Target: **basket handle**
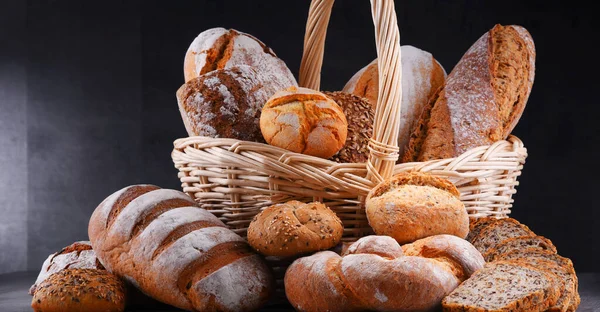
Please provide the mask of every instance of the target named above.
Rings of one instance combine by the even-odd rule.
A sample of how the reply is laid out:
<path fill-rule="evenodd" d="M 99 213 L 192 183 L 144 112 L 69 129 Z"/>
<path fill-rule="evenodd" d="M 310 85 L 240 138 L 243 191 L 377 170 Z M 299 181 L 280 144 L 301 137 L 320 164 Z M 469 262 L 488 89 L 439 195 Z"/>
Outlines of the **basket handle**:
<path fill-rule="evenodd" d="M 369 144 L 369 156 L 367 164 L 367 178 L 376 183 L 392 176 L 394 166 L 399 157 L 398 134 L 400 124 L 402 91 L 401 82 L 401 59 L 400 38 L 395 9 L 393 0 L 371 0 L 371 7 L 375 30 L 375 34 L 378 64 L 379 89 L 373 127 L 373 134 Z M 320 76 L 323 58 L 325 37 L 334 0 L 312 0 L 309 11 L 304 42 L 304 49 L 299 74 L 299 86 L 316 90 L 320 90 Z"/>

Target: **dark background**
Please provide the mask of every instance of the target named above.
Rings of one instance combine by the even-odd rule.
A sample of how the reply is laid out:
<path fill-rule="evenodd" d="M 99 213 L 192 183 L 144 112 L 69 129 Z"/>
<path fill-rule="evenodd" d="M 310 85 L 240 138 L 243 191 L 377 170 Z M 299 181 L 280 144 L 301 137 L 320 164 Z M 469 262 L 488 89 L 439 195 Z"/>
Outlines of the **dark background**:
<path fill-rule="evenodd" d="M 87 223 L 92 211 L 109 194 L 129 184 L 150 183 L 179 190 L 180 184 L 170 157 L 173 139 L 187 136 L 176 106 L 175 92 L 183 82 L 183 56 L 194 37 L 206 29 L 219 26 L 236 29 L 254 35 L 271 47 L 285 61 L 296 76 L 301 58 L 304 29 L 309 1 L 29 1 L 0 1 L 0 273 L 24 270 L 37 270 L 49 254 L 77 240 L 87 240 Z M 536 79 L 525 112 L 513 133 L 524 141 L 529 153 L 520 181 L 512 215 L 555 243 L 561 255 L 572 258 L 577 271 L 598 271 L 600 226 L 598 168 L 598 102 L 594 93 L 598 90 L 596 50 L 592 45 L 598 37 L 592 9 L 576 1 L 454 1 L 412 0 L 396 2 L 402 44 L 412 45 L 432 53 L 449 73 L 472 43 L 497 23 L 522 25 L 532 33 L 537 49 Z M 334 7 L 327 38 L 322 83 L 322 90 L 339 90 L 355 72 L 376 57 L 369 1 L 338 0 Z"/>

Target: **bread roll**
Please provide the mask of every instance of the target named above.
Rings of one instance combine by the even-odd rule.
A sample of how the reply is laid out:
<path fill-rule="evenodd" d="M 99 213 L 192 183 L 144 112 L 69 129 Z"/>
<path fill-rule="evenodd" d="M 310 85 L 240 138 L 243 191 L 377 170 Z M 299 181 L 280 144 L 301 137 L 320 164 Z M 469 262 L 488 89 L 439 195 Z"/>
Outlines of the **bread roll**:
<path fill-rule="evenodd" d="M 277 91 L 283 88 L 287 85 L 276 81 L 268 81 L 268 77 L 252 67 L 246 66 L 238 66 L 225 69 L 212 71 L 189 81 L 180 87 L 176 94 L 180 111 L 186 130 L 190 136 L 204 136 L 220 138 L 233 138 L 248 141 L 264 142 L 260 132 L 259 123 L 261 110 L 266 101 Z"/>
<path fill-rule="evenodd" d="M 131 282 L 148 295 L 160 301 L 185 310 L 204 311 L 249 311 L 258 309 L 265 303 L 272 292 L 274 284 L 270 270 L 261 257 L 253 252 L 244 239 L 230 230 L 214 215 L 198 206 L 189 196 L 179 191 L 164 189 L 151 185 L 134 185 L 122 189 L 109 196 L 96 208 L 90 220 L 88 232 L 93 247 L 106 269 Z"/>
<path fill-rule="evenodd" d="M 401 45 L 402 81 L 401 117 L 398 140 L 399 151 L 401 156 L 408 144 L 411 134 L 424 108 L 427 104 L 429 100 L 444 83 L 446 76 L 446 72 L 439 62 L 433 57 L 431 53 L 409 45 Z M 375 110 L 379 93 L 377 59 L 376 59 L 360 70 L 347 82 L 342 91 L 366 98 L 372 105 Z"/>
<path fill-rule="evenodd" d="M 265 105 L 260 116 L 260 128 L 264 138 L 269 144 L 295 152 L 323 158 L 330 158 L 342 148 L 346 141 L 348 124 L 342 109 L 332 100 L 320 92 L 305 88 L 291 87 L 285 90 L 279 91 L 272 96 Z"/>
<path fill-rule="evenodd" d="M 343 226 L 341 220 L 326 206 L 319 202 L 304 203 L 295 200 L 271 206 L 262 211 L 254 217 L 249 226 L 247 237 L 250 245 L 260 253 L 267 256 L 288 257 L 333 248 L 340 240 L 343 233 Z"/>
<path fill-rule="evenodd" d="M 400 246 L 393 238 L 386 236 L 366 236 L 351 245 L 342 256 L 330 251 L 322 251 L 310 256 L 297 259 L 287 269 L 284 280 L 286 295 L 289 301 L 297 311 L 428 311 L 439 307 L 442 299 L 473 273 L 484 266 L 484 261 L 480 253 L 468 242 L 455 236 L 445 235 L 437 235 L 415 242 L 415 246 Z"/>
<path fill-rule="evenodd" d="M 344 163 L 364 163 L 368 160 L 369 152 L 368 145 L 373 133 L 374 110 L 366 99 L 355 95 L 343 92 L 326 92 L 322 92 L 336 102 L 341 108 L 348 122 L 348 127 L 346 140 L 344 145 L 331 159 L 337 162 Z"/>
<path fill-rule="evenodd" d="M 532 38 L 525 28 L 513 25 L 506 26 L 495 25 L 492 29 L 479 38 L 464 55 L 448 76 L 443 88 L 433 97 L 421 116 L 409 142 L 409 146 L 402 157 L 403 162 L 448 158 L 456 157 L 472 148 L 485 145 L 490 145 L 499 140 L 506 139 L 516 125 L 524 109 L 533 85 L 535 66 L 535 49 Z"/>
<path fill-rule="evenodd" d="M 123 281 L 105 270 L 89 269 L 65 269 L 51 275 L 39 284 L 34 294 L 31 305 L 35 312 L 119 312 L 124 311 L 125 307 L 126 297 L 125 285 Z"/>
<path fill-rule="evenodd" d="M 392 237 L 402 244 L 412 242 L 419 239 L 438 234 L 449 234 L 464 238 L 468 235 L 469 227 L 469 217 L 464 205 L 459 198 L 460 193 L 452 183 L 447 180 L 424 173 L 412 172 L 399 174 L 382 182 L 372 189 L 367 196 L 365 204 L 368 221 L 376 234 L 381 235 L 387 235 Z"/>
<path fill-rule="evenodd" d="M 248 34 L 232 29 L 229 30 L 219 27 L 206 30 L 201 33 L 193 40 L 186 53 L 184 61 L 184 74 L 186 82 L 214 70 L 225 69 L 237 66 L 244 65 L 250 66 L 254 68 L 266 77 L 266 82 L 276 82 L 284 87 L 297 86 L 297 82 L 287 66 L 282 60 L 278 58 L 274 52 L 262 42 L 256 38 Z"/>

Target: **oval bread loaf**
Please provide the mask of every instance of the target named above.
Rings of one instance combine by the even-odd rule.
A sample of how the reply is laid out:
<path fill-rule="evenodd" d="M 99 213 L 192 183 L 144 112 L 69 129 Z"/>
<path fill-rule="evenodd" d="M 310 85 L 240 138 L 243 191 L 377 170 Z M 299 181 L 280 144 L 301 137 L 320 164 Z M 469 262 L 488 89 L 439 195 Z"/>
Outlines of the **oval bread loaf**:
<path fill-rule="evenodd" d="M 153 185 L 134 185 L 122 189 L 109 196 L 95 210 L 91 218 L 88 231 L 93 248 L 106 269 L 128 280 L 148 295 L 160 301 L 185 310 L 208 311 L 248 311 L 257 309 L 265 303 L 272 291 L 274 282 L 270 270 L 261 257 L 253 252 L 244 239 L 230 230 L 214 215 L 198 206 L 189 196 L 179 191 L 159 188 Z"/>

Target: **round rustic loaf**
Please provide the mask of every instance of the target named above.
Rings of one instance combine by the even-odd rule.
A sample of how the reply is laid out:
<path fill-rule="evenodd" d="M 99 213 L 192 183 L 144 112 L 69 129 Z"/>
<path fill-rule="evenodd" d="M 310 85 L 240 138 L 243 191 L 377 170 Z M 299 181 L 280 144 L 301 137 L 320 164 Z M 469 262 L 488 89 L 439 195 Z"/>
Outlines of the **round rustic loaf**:
<path fill-rule="evenodd" d="M 304 203 L 295 200 L 270 206 L 255 216 L 248 227 L 247 236 L 250 245 L 261 254 L 269 256 L 286 257 L 328 249 L 336 245 L 341 239 L 343 232 L 343 226 L 341 221 L 331 209 L 319 202 Z"/>
<path fill-rule="evenodd" d="M 267 77 L 253 67 L 247 66 L 238 66 L 230 68 L 212 71 L 199 77 L 190 80 L 180 87 L 176 94 L 180 111 L 186 130 L 190 136 L 203 136 L 223 138 L 233 138 L 248 141 L 264 142 L 259 127 L 259 121 L 262 107 L 269 98 L 277 91 L 283 88 L 287 85 L 278 81 L 269 81 Z"/>
<path fill-rule="evenodd" d="M 51 275 L 39 284 L 34 294 L 31 305 L 34 311 L 39 312 L 117 312 L 124 311 L 126 300 L 126 290 L 124 282 L 116 276 L 104 270 L 90 269 L 65 269 Z"/>
<path fill-rule="evenodd" d="M 482 256 L 471 244 L 460 238 L 449 235 L 436 235 L 417 241 L 411 245 L 400 246 L 393 238 L 386 236 L 366 236 L 349 246 L 342 256 L 330 251 L 323 251 L 295 260 L 286 271 L 284 281 L 286 296 L 296 311 L 429 311 L 440 306 L 442 299 L 485 264 Z"/>
<path fill-rule="evenodd" d="M 284 90 L 279 91 L 272 96 L 264 106 L 260 119 L 260 128 L 264 138 L 269 144 L 295 152 L 323 158 L 329 158 L 339 151 L 344 145 L 346 141 L 348 124 L 345 116 L 340 106 L 324 94 L 320 92 L 305 88 L 290 87 Z"/>
<path fill-rule="evenodd" d="M 459 198 L 460 193 L 454 185 L 448 180 L 425 173 L 415 172 L 398 174 L 382 182 L 372 189 L 367 196 L 365 204 L 368 221 L 376 234 L 394 237 L 400 244 L 409 243 L 422 238 L 439 234 L 451 234 L 465 239 L 469 231 L 469 217 L 464 205 Z"/>
<path fill-rule="evenodd" d="M 344 163 L 364 163 L 368 160 L 369 152 L 368 145 L 373 133 L 374 110 L 370 103 L 364 98 L 348 93 L 338 91 L 334 92 L 322 92 L 336 102 L 342 109 L 348 123 L 348 127 L 346 141 L 343 147 L 332 158 L 333 161 Z"/>
<path fill-rule="evenodd" d="M 399 152 L 401 156 L 408 143 L 412 132 L 428 101 L 444 83 L 446 76 L 446 72 L 439 62 L 433 57 L 431 53 L 409 45 L 401 45 L 402 83 L 401 118 L 398 140 Z M 374 110 L 377 104 L 379 88 L 378 81 L 378 69 L 377 58 L 360 70 L 347 82 L 342 91 L 366 98 L 371 104 Z"/>
<path fill-rule="evenodd" d="M 261 41 L 251 35 L 232 29 L 229 30 L 219 27 L 206 30 L 199 34 L 190 45 L 186 53 L 184 61 L 184 74 L 186 82 L 214 70 L 225 69 L 242 65 L 247 65 L 253 67 L 268 79 L 266 81 L 276 81 L 284 87 L 297 86 L 297 83 L 292 73 L 283 61 L 277 57 L 275 53 Z"/>

